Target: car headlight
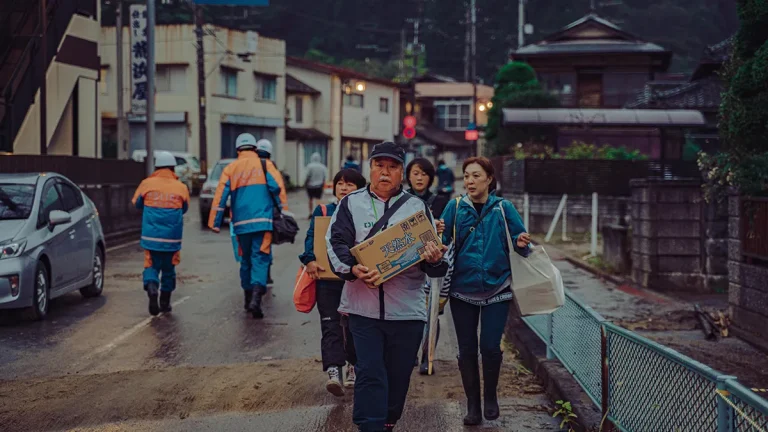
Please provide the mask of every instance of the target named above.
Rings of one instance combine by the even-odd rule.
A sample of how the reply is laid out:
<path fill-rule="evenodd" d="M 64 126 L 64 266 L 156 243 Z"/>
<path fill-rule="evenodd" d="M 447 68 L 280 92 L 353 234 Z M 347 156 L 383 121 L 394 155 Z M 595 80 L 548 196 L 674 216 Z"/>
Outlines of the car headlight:
<path fill-rule="evenodd" d="M 5 244 L 0 246 L 0 259 L 11 258 L 20 256 L 23 252 L 26 244 L 26 240 Z"/>

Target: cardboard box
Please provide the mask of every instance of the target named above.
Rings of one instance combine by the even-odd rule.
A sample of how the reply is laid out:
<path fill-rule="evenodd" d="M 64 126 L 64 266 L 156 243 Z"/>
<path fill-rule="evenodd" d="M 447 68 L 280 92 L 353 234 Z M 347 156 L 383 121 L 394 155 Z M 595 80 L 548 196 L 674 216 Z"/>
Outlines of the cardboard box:
<path fill-rule="evenodd" d="M 319 279 L 326 280 L 340 281 L 341 279 L 332 272 L 328 258 L 325 237 L 329 227 L 331 219 L 331 216 L 316 216 L 314 220 L 314 230 L 313 249 L 317 263 L 323 268 L 327 270 L 319 273 Z"/>
<path fill-rule="evenodd" d="M 423 210 L 419 212 L 388 228 L 366 241 L 355 246 L 351 251 L 359 263 L 371 269 L 377 269 L 382 276 L 375 285 L 383 283 L 409 268 L 421 262 L 423 258 L 426 243 L 433 242 L 438 246 L 440 243 L 433 226 Z"/>

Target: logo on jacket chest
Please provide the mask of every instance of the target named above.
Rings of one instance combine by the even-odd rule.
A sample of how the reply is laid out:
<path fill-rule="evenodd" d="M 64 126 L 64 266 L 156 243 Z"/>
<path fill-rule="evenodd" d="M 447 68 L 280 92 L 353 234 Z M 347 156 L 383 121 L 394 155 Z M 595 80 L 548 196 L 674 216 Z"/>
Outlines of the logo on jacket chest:
<path fill-rule="evenodd" d="M 151 207 L 161 207 L 166 208 L 178 206 L 181 199 L 179 195 L 172 193 L 163 192 L 157 191 L 149 191 L 145 196 L 145 204 Z"/>

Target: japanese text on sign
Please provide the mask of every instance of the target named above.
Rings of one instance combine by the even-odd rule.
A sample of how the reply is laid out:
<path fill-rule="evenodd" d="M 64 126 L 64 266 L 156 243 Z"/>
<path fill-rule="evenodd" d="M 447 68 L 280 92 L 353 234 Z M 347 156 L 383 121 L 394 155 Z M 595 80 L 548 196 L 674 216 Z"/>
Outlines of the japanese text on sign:
<path fill-rule="evenodd" d="M 147 41 L 147 6 L 139 4 L 130 6 L 130 29 L 131 35 L 130 39 L 131 47 L 130 51 L 131 59 L 131 110 L 134 115 L 142 115 L 146 114 L 147 105 L 148 75 L 148 59 L 149 49 Z"/>

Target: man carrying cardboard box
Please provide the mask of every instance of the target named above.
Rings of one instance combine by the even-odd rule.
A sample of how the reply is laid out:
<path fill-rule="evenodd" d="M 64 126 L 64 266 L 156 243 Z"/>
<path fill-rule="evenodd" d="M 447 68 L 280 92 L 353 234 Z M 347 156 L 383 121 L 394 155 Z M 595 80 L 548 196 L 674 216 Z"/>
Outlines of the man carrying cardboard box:
<path fill-rule="evenodd" d="M 349 315 L 349 322 L 357 353 L 356 375 L 353 420 L 361 431 L 391 431 L 402 414 L 413 368 L 427 316 L 425 308 L 426 295 L 423 289 L 426 277 L 443 277 L 449 266 L 442 258 L 444 249 L 435 242 L 427 242 L 423 247 L 424 260 L 378 285 L 379 270 L 366 268 L 356 260 L 351 250 L 357 245 L 366 241 L 384 229 L 401 223 L 422 210 L 434 228 L 434 222 L 424 202 L 402 190 L 405 153 L 403 149 L 391 142 L 385 142 L 375 146 L 370 157 L 370 186 L 349 194 L 341 201 L 332 218 L 326 237 L 328 255 L 333 272 L 346 281 L 339 309 L 340 313 Z"/>

